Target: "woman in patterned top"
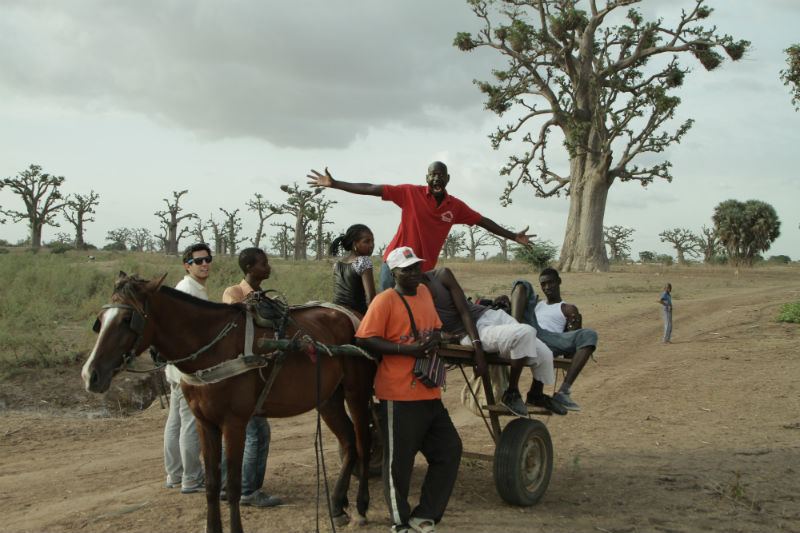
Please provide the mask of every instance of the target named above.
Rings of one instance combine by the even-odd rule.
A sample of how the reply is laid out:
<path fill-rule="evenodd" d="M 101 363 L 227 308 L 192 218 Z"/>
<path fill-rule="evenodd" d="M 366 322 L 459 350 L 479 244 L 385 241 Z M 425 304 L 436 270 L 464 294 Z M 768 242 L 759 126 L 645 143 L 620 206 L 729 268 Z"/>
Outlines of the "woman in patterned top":
<path fill-rule="evenodd" d="M 376 295 L 373 274 L 373 265 L 370 258 L 374 248 L 374 236 L 370 229 L 362 224 L 356 224 L 349 227 L 345 234 L 338 237 L 330 245 L 330 256 L 338 255 L 340 248 L 350 252 L 348 256 L 336 262 L 333 267 L 334 277 L 334 294 L 333 303 L 346 306 L 364 314 L 369 304 Z"/>

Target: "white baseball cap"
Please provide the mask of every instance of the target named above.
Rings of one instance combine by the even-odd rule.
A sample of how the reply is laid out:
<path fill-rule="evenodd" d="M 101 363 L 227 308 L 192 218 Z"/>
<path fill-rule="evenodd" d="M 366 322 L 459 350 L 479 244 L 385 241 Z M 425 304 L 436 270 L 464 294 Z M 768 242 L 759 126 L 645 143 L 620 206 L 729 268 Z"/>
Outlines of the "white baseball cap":
<path fill-rule="evenodd" d="M 400 247 L 391 251 L 387 257 L 386 262 L 391 271 L 396 268 L 404 268 L 414 264 L 425 260 L 416 256 L 412 248 L 408 247 Z"/>

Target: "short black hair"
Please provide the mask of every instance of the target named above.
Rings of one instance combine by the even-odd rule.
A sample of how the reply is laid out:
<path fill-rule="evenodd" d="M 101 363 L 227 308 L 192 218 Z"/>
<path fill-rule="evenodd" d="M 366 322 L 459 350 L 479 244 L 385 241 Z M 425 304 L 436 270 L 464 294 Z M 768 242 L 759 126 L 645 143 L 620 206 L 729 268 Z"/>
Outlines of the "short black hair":
<path fill-rule="evenodd" d="M 205 250 L 210 256 L 212 255 L 211 250 L 208 244 L 204 243 L 196 243 L 186 248 L 183 254 L 183 263 L 187 263 L 191 259 L 193 258 L 193 253 L 198 251 Z"/>
<path fill-rule="evenodd" d="M 247 272 L 247 268 L 255 264 L 259 256 L 263 255 L 266 256 L 266 252 L 260 248 L 254 247 L 246 248 L 241 251 L 238 258 L 238 263 L 242 271 L 246 276 Z"/>
<path fill-rule="evenodd" d="M 551 275 L 557 277 L 555 278 L 560 280 L 560 278 L 559 274 L 556 269 L 549 267 L 547 267 L 540 272 L 539 277 L 541 277 L 547 275 Z"/>

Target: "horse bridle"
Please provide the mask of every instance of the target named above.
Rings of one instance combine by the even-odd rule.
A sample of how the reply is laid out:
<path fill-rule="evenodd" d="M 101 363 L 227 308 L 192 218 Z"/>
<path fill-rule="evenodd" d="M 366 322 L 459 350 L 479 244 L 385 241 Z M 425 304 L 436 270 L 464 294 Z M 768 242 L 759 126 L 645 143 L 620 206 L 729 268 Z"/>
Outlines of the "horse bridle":
<path fill-rule="evenodd" d="M 125 368 L 136 356 L 135 351 L 141 340 L 143 335 L 143 331 L 148 315 L 148 304 L 145 300 L 143 311 L 132 305 L 120 303 L 113 303 L 101 306 L 101 310 L 112 308 L 124 309 L 132 311 L 131 317 L 128 325 L 132 332 L 137 335 L 136 341 L 131 346 L 129 350 L 123 354 L 123 363 L 121 368 Z M 92 328 L 95 333 L 99 333 L 101 325 L 99 315 Z"/>

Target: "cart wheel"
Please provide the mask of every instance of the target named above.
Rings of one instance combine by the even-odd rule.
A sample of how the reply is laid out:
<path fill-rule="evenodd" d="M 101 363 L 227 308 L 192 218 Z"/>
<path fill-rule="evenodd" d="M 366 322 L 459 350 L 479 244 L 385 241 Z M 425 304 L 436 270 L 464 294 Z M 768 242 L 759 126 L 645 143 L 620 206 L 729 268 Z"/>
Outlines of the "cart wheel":
<path fill-rule="evenodd" d="M 522 506 L 531 506 L 537 503 L 547 490 L 552 472 L 553 464 L 553 450 L 552 443 L 547 427 L 538 420 L 518 418 L 507 425 L 500 435 L 494 457 L 494 479 L 497 490 L 503 500 L 510 504 Z"/>

